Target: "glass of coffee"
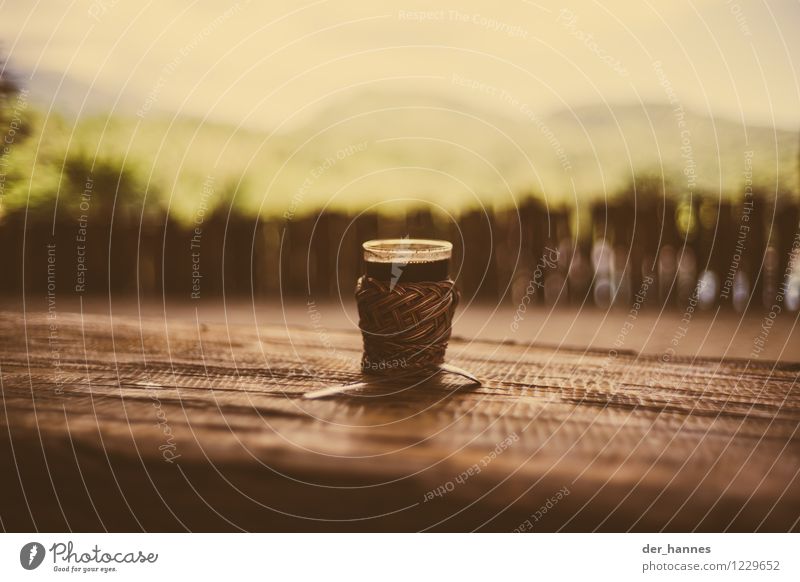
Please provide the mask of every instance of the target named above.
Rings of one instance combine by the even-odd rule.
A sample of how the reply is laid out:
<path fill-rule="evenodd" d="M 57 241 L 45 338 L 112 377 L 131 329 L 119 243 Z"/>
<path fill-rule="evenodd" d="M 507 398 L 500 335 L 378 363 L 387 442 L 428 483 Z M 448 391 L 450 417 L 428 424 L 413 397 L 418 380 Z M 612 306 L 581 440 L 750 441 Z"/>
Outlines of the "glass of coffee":
<path fill-rule="evenodd" d="M 356 297 L 359 313 L 359 324 L 365 344 L 361 370 L 366 373 L 389 374 L 439 370 L 444 361 L 445 352 L 451 329 L 451 321 L 459 297 L 454 284 L 449 278 L 449 265 L 453 245 L 447 241 L 405 238 L 366 241 L 363 245 L 364 273 L 356 285 Z"/>
<path fill-rule="evenodd" d="M 362 373 L 366 375 L 418 380 L 431 378 L 434 374 L 447 373 L 464 377 L 474 384 L 480 384 L 479 380 L 469 372 L 445 362 L 445 354 L 450 336 L 453 316 L 460 296 L 449 274 L 452 243 L 441 240 L 403 238 L 372 240 L 363 243 L 364 272 L 356 284 L 355 292 L 364 347 L 361 363 Z M 370 381 L 364 381 L 326 388 L 307 394 L 306 398 L 319 398 L 370 385 Z"/>

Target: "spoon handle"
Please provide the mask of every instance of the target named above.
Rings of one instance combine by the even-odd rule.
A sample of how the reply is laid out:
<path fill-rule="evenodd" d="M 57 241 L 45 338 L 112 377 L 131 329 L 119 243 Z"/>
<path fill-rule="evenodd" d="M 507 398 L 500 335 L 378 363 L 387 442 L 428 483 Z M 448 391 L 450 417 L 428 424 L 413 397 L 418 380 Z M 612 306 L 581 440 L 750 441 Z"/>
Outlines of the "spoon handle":
<path fill-rule="evenodd" d="M 357 382 L 332 386 L 302 394 L 304 399 L 316 399 L 341 394 L 349 391 L 364 388 L 370 384 L 366 382 L 361 381 Z"/>
<path fill-rule="evenodd" d="M 479 386 L 481 385 L 481 381 L 475 376 L 471 373 L 459 367 L 449 364 L 444 363 L 439 365 L 440 370 L 447 373 L 451 373 L 465 378 L 471 381 L 475 384 Z"/>

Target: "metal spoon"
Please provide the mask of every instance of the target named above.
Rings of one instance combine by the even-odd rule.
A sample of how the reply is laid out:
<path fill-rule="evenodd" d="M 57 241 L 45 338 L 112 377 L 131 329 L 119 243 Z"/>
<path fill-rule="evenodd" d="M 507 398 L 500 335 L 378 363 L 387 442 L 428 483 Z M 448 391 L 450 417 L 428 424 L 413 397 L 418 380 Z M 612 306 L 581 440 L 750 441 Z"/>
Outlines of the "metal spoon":
<path fill-rule="evenodd" d="M 362 381 L 332 386 L 316 390 L 303 394 L 303 399 L 315 399 L 322 398 L 359 390 L 383 382 L 400 379 L 405 376 L 409 376 L 412 374 L 399 374 L 390 378 L 378 378 L 368 381 Z M 440 364 L 437 371 L 441 373 L 449 373 L 461 376 L 469 380 L 476 385 L 480 385 L 481 381 L 475 376 L 469 372 L 459 367 L 448 364 Z"/>

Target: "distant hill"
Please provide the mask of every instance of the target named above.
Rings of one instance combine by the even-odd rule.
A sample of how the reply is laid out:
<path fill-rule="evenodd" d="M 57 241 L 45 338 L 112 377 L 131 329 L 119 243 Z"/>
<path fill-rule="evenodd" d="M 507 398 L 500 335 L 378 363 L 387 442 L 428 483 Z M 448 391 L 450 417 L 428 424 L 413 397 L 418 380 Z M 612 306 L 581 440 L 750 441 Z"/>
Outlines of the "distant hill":
<path fill-rule="evenodd" d="M 201 205 L 228 204 L 233 197 L 244 212 L 270 214 L 311 212 L 322 206 L 353 211 L 373 205 L 389 210 L 399 205 L 433 204 L 448 213 L 479 205 L 502 206 L 535 191 L 552 203 L 579 202 L 615 195 L 636 176 L 662 173 L 669 179 L 671 192 L 677 195 L 690 191 L 735 196 L 744 184 L 747 152 L 752 152 L 753 179 L 758 187 L 785 194 L 798 192 L 798 132 L 751 126 L 686 110 L 679 119 L 671 106 L 661 104 L 623 105 L 596 105 L 546 113 L 517 102 L 491 108 L 480 102 L 433 95 L 367 92 L 336 100 L 317 111 L 303 112 L 270 133 L 188 118 L 169 119 L 150 112 L 144 116 L 98 116 L 49 122 L 45 128 L 52 163 L 62 159 L 69 141 L 69 152 L 126 162 L 149 186 L 148 201 L 169 207 L 172 212 L 189 220 Z M 204 198 L 200 195 L 210 175 L 214 185 L 214 195 Z"/>

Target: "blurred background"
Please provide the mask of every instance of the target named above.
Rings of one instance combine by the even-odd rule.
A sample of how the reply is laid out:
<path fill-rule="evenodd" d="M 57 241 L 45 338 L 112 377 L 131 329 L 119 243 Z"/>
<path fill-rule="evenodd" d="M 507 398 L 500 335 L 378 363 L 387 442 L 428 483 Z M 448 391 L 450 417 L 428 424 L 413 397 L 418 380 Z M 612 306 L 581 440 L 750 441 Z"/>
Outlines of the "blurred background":
<path fill-rule="evenodd" d="M 772 334 L 766 354 L 784 359 L 800 352 L 794 332 L 800 301 L 800 85 L 798 74 L 800 4 L 792 0 L 760 5 L 715 0 L 657 5 L 620 2 L 324 2 L 288 3 L 213 2 L 137 3 L 120 0 L 90 0 L 63 5 L 6 1 L 0 8 L 0 245 L 0 293 L 7 308 L 108 311 L 311 325 L 307 305 L 322 305 L 327 327 L 353 327 L 352 287 L 360 271 L 360 244 L 367 239 L 404 236 L 448 239 L 456 246 L 452 270 L 465 298 L 458 333 L 598 346 L 613 345 L 631 312 L 640 322 L 623 347 L 651 351 L 665 350 L 681 326 L 694 325 L 679 354 L 760 356 L 758 337 L 766 322 Z"/>

